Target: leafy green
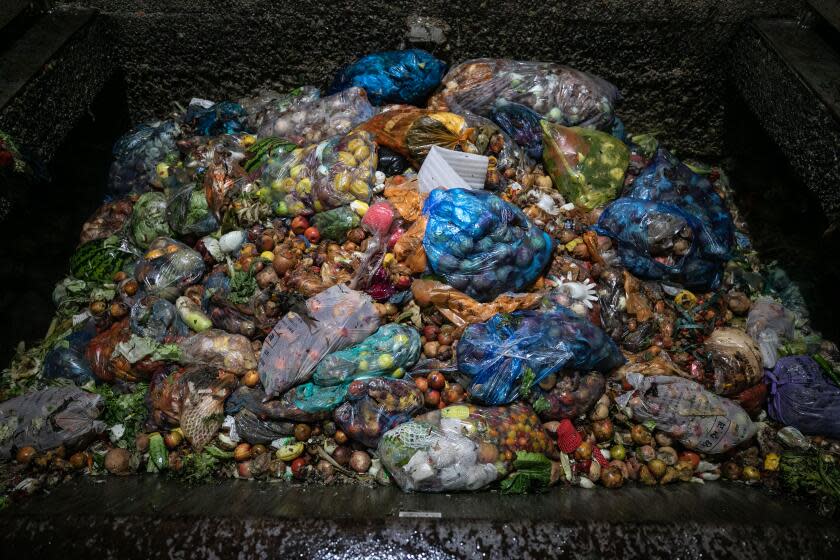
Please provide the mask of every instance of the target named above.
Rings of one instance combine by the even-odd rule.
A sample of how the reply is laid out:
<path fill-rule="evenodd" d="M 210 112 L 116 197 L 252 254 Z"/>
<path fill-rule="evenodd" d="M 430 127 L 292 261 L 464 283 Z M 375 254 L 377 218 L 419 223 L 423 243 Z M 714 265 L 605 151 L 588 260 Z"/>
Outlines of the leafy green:
<path fill-rule="evenodd" d="M 549 411 L 551 407 L 550 403 L 544 396 L 540 396 L 532 405 L 533 410 L 538 414 Z"/>
<path fill-rule="evenodd" d="M 231 275 L 230 286 L 230 291 L 228 297 L 230 301 L 236 304 L 246 304 L 250 301 L 258 287 L 256 280 L 249 272 L 243 271 L 238 271 L 234 270 Z"/>
<path fill-rule="evenodd" d="M 536 379 L 536 374 L 530 367 L 526 367 L 523 375 L 519 391 L 521 397 L 526 397 L 530 395 L 531 391 Z"/>
<path fill-rule="evenodd" d="M 825 496 L 834 501 L 840 503 L 840 469 L 831 456 L 814 451 L 799 452 L 785 451 L 780 458 L 780 475 L 783 483 L 793 491 Z"/>
<path fill-rule="evenodd" d="M 213 446 L 208 446 L 202 451 L 189 454 L 183 457 L 183 463 L 181 469 L 176 472 L 173 471 L 173 475 L 185 481 L 193 484 L 208 483 L 212 481 L 222 461 L 232 459 L 233 453 L 225 452 Z"/>
<path fill-rule="evenodd" d="M 134 438 L 141 428 L 147 416 L 148 411 L 145 403 L 145 399 L 148 389 L 148 384 L 142 383 L 136 383 L 132 392 L 123 394 L 115 392 L 112 386 L 104 384 L 97 386 L 93 385 L 86 388 L 91 392 L 98 394 L 103 397 L 105 404 L 104 410 L 100 418 L 109 426 L 121 424 L 125 427 L 125 431 L 121 439 L 134 446 Z"/>
<path fill-rule="evenodd" d="M 517 456 L 513 463 L 514 471 L 501 482 L 502 494 L 523 494 L 542 491 L 550 485 L 552 462 L 546 456 L 540 453 L 517 451 Z"/>

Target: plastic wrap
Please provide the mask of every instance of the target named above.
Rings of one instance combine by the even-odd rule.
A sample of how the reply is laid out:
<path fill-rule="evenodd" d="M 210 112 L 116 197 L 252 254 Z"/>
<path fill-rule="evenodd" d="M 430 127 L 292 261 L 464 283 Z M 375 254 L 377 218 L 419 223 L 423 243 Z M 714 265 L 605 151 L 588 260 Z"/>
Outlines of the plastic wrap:
<path fill-rule="evenodd" d="M 524 153 L 520 147 L 506 132 L 490 119 L 466 113 L 465 118 L 467 123 L 474 131 L 471 139 L 478 153 L 489 158 L 488 168 L 485 183 L 485 188 L 497 191 L 506 187 L 509 181 L 523 176 L 526 170 L 526 159 Z"/>
<path fill-rule="evenodd" d="M 346 238 L 347 232 L 354 228 L 359 226 L 360 222 L 359 216 L 347 206 L 340 207 L 317 214 L 312 218 L 311 222 L 318 230 L 322 238 L 336 241 L 342 243 Z"/>
<path fill-rule="evenodd" d="M 626 380 L 636 390 L 629 397 L 628 405 L 635 420 L 642 422 L 650 421 L 655 422 L 656 428 L 667 433 L 682 443 L 686 448 L 705 453 L 714 454 L 723 453 L 749 439 L 756 433 L 757 427 L 746 412 L 735 402 L 707 391 L 699 384 L 689 380 L 671 376 L 645 376 L 635 373 L 627 374 Z"/>
<path fill-rule="evenodd" d="M 224 101 L 208 105 L 200 103 L 190 103 L 184 118 L 184 122 L 191 126 L 199 136 L 213 136 L 221 134 L 230 134 L 238 132 L 243 129 L 246 111 L 240 104 L 232 101 Z"/>
<path fill-rule="evenodd" d="M 442 80 L 444 88 L 430 100 L 429 107 L 455 109 L 459 108 L 488 117 L 494 107 L 510 102 L 523 105 L 533 110 L 544 118 L 568 126 L 592 126 L 607 130 L 612 124 L 616 102 L 621 98 L 617 88 L 602 78 L 554 63 L 517 61 L 506 59 L 485 59 L 467 60 L 450 69 Z"/>
<path fill-rule="evenodd" d="M 476 131 L 470 127 L 464 117 L 453 113 L 427 110 L 413 107 L 402 107 L 380 113 L 361 125 L 360 129 L 370 132 L 378 146 L 383 146 L 406 157 L 415 168 L 419 168 L 432 146 L 436 146 L 462 152 L 479 153 L 477 146 L 473 142 Z"/>
<path fill-rule="evenodd" d="M 620 261 L 632 274 L 643 279 L 664 280 L 680 284 L 689 289 L 708 291 L 716 288 L 720 281 L 724 261 L 715 255 L 706 253 L 701 241 L 702 223 L 696 218 L 671 204 L 628 198 L 620 198 L 604 209 L 599 218 L 595 231 L 616 240 Z"/>
<path fill-rule="evenodd" d="M 357 345 L 332 353 L 324 357 L 315 369 L 313 380 L 317 385 L 328 386 L 348 383 L 354 380 L 371 377 L 393 376 L 400 377 L 417 362 L 420 354 L 420 336 L 414 328 L 394 323 L 390 323 L 381 327 L 373 334 Z"/>
<path fill-rule="evenodd" d="M 794 337 L 795 315 L 781 304 L 768 297 L 760 297 L 752 303 L 747 319 L 746 331 L 756 342 L 759 347 L 764 367 L 770 369 L 774 367 L 778 359 L 778 347 Z"/>
<path fill-rule="evenodd" d="M 351 438 L 371 448 L 376 448 L 383 434 L 394 427 L 410 420 L 412 416 L 424 407 L 424 395 L 412 382 L 383 378 L 356 380 L 348 388 L 348 400 L 334 411 L 334 418 L 339 427 Z"/>
<path fill-rule="evenodd" d="M 82 231 L 80 235 L 80 244 L 99 239 L 106 238 L 119 232 L 127 224 L 132 213 L 133 204 L 127 198 L 104 203 L 85 223 L 82 227 Z"/>
<path fill-rule="evenodd" d="M 503 294 L 486 303 L 480 303 L 474 299 L 444 283 L 433 280 L 417 279 L 412 282 L 411 287 L 415 302 L 421 306 L 434 305 L 442 315 L 459 329 L 463 329 L 470 324 L 483 322 L 489 320 L 498 313 L 508 313 L 523 309 L 531 309 L 538 306 L 543 296 L 541 293 Z"/>
<path fill-rule="evenodd" d="M 201 236 L 214 232 L 218 229 L 219 223 L 209 206 L 203 186 L 191 183 L 179 187 L 173 191 L 167 203 L 166 214 L 168 224 L 172 231 L 180 235 L 186 235 L 190 234 Z"/>
<path fill-rule="evenodd" d="M 597 372 L 590 372 L 582 375 L 576 372 L 569 375 L 561 375 L 553 388 L 547 391 L 536 390 L 531 393 L 531 402 L 536 408 L 536 403 L 541 401 L 545 403 L 542 408 L 538 407 L 540 417 L 547 420 L 575 419 L 589 411 L 604 393 L 606 386 L 606 381 L 603 375 Z"/>
<path fill-rule="evenodd" d="M 369 202 L 377 163 L 376 146 L 366 132 L 353 132 L 345 136 L 333 138 L 283 155 L 267 164 L 260 179 L 276 214 L 280 216 L 289 216 L 319 212 L 346 205 L 356 200 Z"/>
<path fill-rule="evenodd" d="M 249 339 L 241 335 L 233 334 L 218 329 L 211 329 L 191 336 L 180 343 L 182 363 L 199 364 L 221 369 L 237 374 L 243 374 L 249 370 L 257 369 L 257 361 Z"/>
<path fill-rule="evenodd" d="M 428 219 L 423 244 L 430 267 L 453 287 L 480 301 L 486 302 L 507 291 L 521 291 L 536 280 L 550 259 L 552 252 L 552 242 L 549 236 L 533 225 L 518 208 L 489 193 L 458 189 L 443 190 L 437 189 L 430 194 L 422 210 Z"/>
<path fill-rule="evenodd" d="M 110 169 L 108 185 L 108 195 L 116 198 L 132 193 L 145 193 L 151 185 L 159 185 L 156 169 L 157 164 L 162 161 L 170 154 L 177 154 L 176 140 L 181 134 L 180 126 L 175 121 L 157 121 L 139 125 L 118 139 L 112 150 L 115 159 Z"/>
<path fill-rule="evenodd" d="M 149 295 L 156 295 L 171 300 L 176 299 L 183 289 L 199 281 L 204 274 L 205 266 L 201 255 L 184 244 L 167 237 L 160 237 L 151 244 L 144 256 L 137 264 L 134 271 L 135 277 Z"/>
<path fill-rule="evenodd" d="M 74 253 L 70 260 L 70 270 L 73 277 L 89 282 L 101 283 L 112 283 L 114 274 L 130 266 L 135 257 L 117 237 L 111 237 L 87 242 L 80 246 Z"/>
<path fill-rule="evenodd" d="M 629 163 L 629 151 L 626 145 L 607 133 L 585 128 L 569 128 L 543 120 L 543 160 L 547 171 L 556 187 L 567 201 L 588 210 L 605 205 L 617 197 L 624 183 L 625 172 Z"/>
<path fill-rule="evenodd" d="M 168 338 L 176 338 L 189 335 L 191 331 L 180 319 L 174 305 L 165 299 L 152 295 L 136 299 L 130 310 L 130 324 L 131 332 L 139 336 L 161 342 Z"/>
<path fill-rule="evenodd" d="M 530 392 L 531 388 L 551 374 L 562 370 L 585 371 L 595 370 L 606 373 L 623 364 L 625 360 L 615 343 L 600 329 L 567 308 L 557 306 L 553 311 L 520 311 L 496 315 L 489 321 L 468 326 L 459 341 L 457 348 L 458 369 L 470 378 L 469 391 L 474 398 L 493 405 L 508 403 Z"/>
<path fill-rule="evenodd" d="M 106 426 L 104 422 L 97 420 L 104 407 L 104 399 L 99 395 L 82 390 L 74 386 L 50 387 L 6 400 L 0 404 L 0 459 L 7 460 L 11 458 L 13 449 L 32 445 L 38 452 L 44 452 L 64 445 L 72 450 L 83 445 L 105 431 Z"/>
<path fill-rule="evenodd" d="M 130 222 L 130 230 L 131 238 L 135 245 L 142 249 L 148 248 L 153 241 L 159 237 L 173 235 L 167 220 L 167 201 L 165 195 L 159 192 L 150 192 L 142 195 L 134 205 Z"/>
<path fill-rule="evenodd" d="M 383 51 L 369 54 L 342 68 L 336 76 L 327 93 L 334 93 L 352 86 L 363 88 L 367 93 L 372 104 L 377 106 L 389 103 L 404 103 L 420 106 L 439 84 L 446 69 L 446 64 L 420 48 L 394 51 Z"/>
<path fill-rule="evenodd" d="M 786 426 L 793 426 L 805 434 L 820 435 L 840 439 L 840 388 L 826 376 L 817 362 L 808 356 L 791 356 L 778 359 L 773 370 L 766 372 L 766 379 L 770 387 L 769 401 L 767 410 L 771 418 Z"/>
<path fill-rule="evenodd" d="M 515 403 L 508 407 L 483 408 L 472 405 L 456 405 L 418 417 L 387 432 L 379 443 L 378 452 L 383 464 L 403 491 L 437 492 L 481 489 L 510 472 L 517 451 L 544 453 L 552 451 L 553 444 L 543 429 L 539 420 L 529 406 L 523 403 Z"/>
<path fill-rule="evenodd" d="M 342 285 L 335 285 L 307 300 L 301 312 L 291 311 L 283 317 L 265 339 L 259 361 L 259 371 L 261 380 L 266 392 L 269 396 L 281 394 L 295 385 L 307 380 L 316 366 L 327 353 L 340 350 L 362 341 L 379 327 L 379 317 L 369 296 Z"/>
<path fill-rule="evenodd" d="M 243 106 L 247 114 L 246 121 L 249 128 L 253 130 L 259 130 L 265 118 L 282 113 L 300 105 L 310 103 L 320 98 L 320 89 L 314 86 L 304 85 L 282 93 L 272 90 L 259 90 L 254 96 L 240 99 L 239 104 Z"/>
<path fill-rule="evenodd" d="M 95 378 L 90 363 L 85 355 L 87 346 L 95 335 L 96 331 L 93 322 L 89 321 L 79 330 L 72 333 L 63 340 L 59 342 L 45 355 L 42 372 L 43 379 L 69 379 L 75 384 L 80 386 Z"/>
<path fill-rule="evenodd" d="M 543 130 L 540 124 L 541 116 L 526 106 L 515 103 L 509 103 L 492 107 L 490 115 L 492 120 L 522 148 L 529 157 L 536 161 L 541 161 L 543 156 Z"/>
<path fill-rule="evenodd" d="M 705 342 L 704 348 L 711 361 L 712 368 L 708 377 L 702 380 L 703 384 L 716 394 L 733 397 L 760 382 L 764 373 L 762 368 L 760 351 L 754 341 L 744 331 L 734 328 L 722 327 L 714 330 Z"/>
<path fill-rule="evenodd" d="M 129 382 L 135 382 L 148 379 L 163 366 L 163 362 L 153 360 L 147 356 L 133 363 L 131 362 L 117 350 L 119 346 L 128 343 L 132 335 L 128 318 L 113 324 L 107 329 L 98 334 L 90 340 L 85 351 L 85 355 L 95 376 L 100 380 L 109 383 L 118 380 Z"/>
<path fill-rule="evenodd" d="M 353 87 L 333 95 L 314 99 L 310 96 L 303 96 L 284 109 L 278 110 L 269 106 L 259 117 L 258 136 L 263 137 L 275 136 L 289 139 L 301 146 L 320 142 L 333 136 L 347 134 L 357 125 L 366 121 L 372 117 L 375 111 L 369 102 L 365 91 L 361 88 Z"/>

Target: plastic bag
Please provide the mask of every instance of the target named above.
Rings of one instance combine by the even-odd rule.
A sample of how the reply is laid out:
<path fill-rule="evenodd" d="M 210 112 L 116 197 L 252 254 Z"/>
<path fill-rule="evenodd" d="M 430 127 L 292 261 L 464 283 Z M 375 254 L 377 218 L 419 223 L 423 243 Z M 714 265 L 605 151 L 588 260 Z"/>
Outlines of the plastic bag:
<path fill-rule="evenodd" d="M 732 397 L 760 382 L 764 374 L 761 362 L 761 356 L 758 348 L 754 341 L 744 331 L 734 328 L 722 327 L 714 330 L 705 342 L 704 348 L 711 361 L 713 369 L 710 373 L 710 378 L 702 380 L 705 386 L 717 394 Z"/>
<path fill-rule="evenodd" d="M 161 342 L 168 338 L 177 338 L 189 335 L 190 331 L 187 325 L 182 322 L 174 305 L 165 299 L 152 295 L 141 297 L 132 305 L 129 316 L 131 332 L 139 336 Z"/>
<path fill-rule="evenodd" d="M 520 147 L 509 135 L 490 119 L 468 113 L 464 115 L 467 123 L 474 131 L 471 140 L 476 148 L 477 153 L 489 158 L 487 173 L 485 181 L 485 188 L 496 191 L 501 190 L 507 186 L 508 182 L 524 175 L 526 166 L 525 157 Z"/>
<path fill-rule="evenodd" d="M 547 171 L 556 187 L 565 199 L 587 210 L 602 206 L 615 199 L 623 187 L 625 172 L 629 163 L 629 151 L 626 145 L 607 133 L 585 128 L 569 128 L 542 120 L 544 154 L 543 159 Z"/>
<path fill-rule="evenodd" d="M 358 344 L 325 356 L 315 369 L 313 380 L 317 385 L 328 386 L 343 384 L 362 378 L 387 376 L 400 377 L 417 362 L 420 354 L 420 336 L 414 328 L 394 323 L 390 323 L 381 327 L 373 334 Z"/>
<path fill-rule="evenodd" d="M 467 60 L 450 69 L 442 80 L 444 88 L 429 101 L 430 107 L 452 110 L 462 109 L 484 116 L 490 116 L 493 107 L 509 102 L 521 104 L 533 110 L 544 118 L 568 126 L 590 126 L 607 129 L 611 126 L 616 102 L 621 98 L 617 88 L 602 78 L 554 63 L 517 61 L 506 59 L 484 59 Z"/>
<path fill-rule="evenodd" d="M 330 352 L 337 351 L 362 341 L 379 327 L 379 317 L 369 296 L 342 285 L 335 285 L 307 300 L 301 313 L 292 310 L 283 317 L 265 339 L 259 361 L 259 371 L 261 380 L 266 392 L 269 396 L 281 394 L 293 386 L 307 380 L 319 361 Z"/>
<path fill-rule="evenodd" d="M 150 192 L 142 195 L 134 205 L 130 223 L 130 231 L 132 240 L 136 246 L 142 249 L 148 248 L 153 241 L 159 237 L 173 235 L 167 220 L 167 203 L 165 195 L 159 192 Z"/>
<path fill-rule="evenodd" d="M 703 253 L 711 258 L 728 259 L 734 237 L 734 226 L 733 221 L 724 201 L 715 191 L 713 186 L 707 178 L 693 171 L 663 148 L 659 148 L 652 159 L 636 178 L 626 193 L 628 197 L 671 204 L 696 218 L 701 222 L 700 239 L 703 249 Z"/>
<path fill-rule="evenodd" d="M 182 354 L 180 359 L 181 363 L 200 364 L 225 370 L 235 374 L 243 374 L 249 370 L 257 369 L 257 360 L 252 349 L 250 340 L 243 336 L 215 329 L 210 329 L 194 335 L 184 340 L 180 344 Z"/>
<path fill-rule="evenodd" d="M 615 343 L 600 329 L 567 308 L 558 305 L 553 311 L 521 311 L 495 315 L 489 322 L 470 325 L 466 328 L 457 346 L 458 369 L 470 378 L 469 391 L 473 397 L 493 405 L 511 402 L 530 392 L 531 388 L 551 374 L 562 370 L 585 371 L 595 370 L 606 373 L 623 364 L 625 360 Z"/>
<path fill-rule="evenodd" d="M 114 237 L 90 241 L 77 248 L 70 260 L 70 270 L 73 277 L 89 282 L 102 284 L 113 282 L 113 277 L 115 273 L 129 268 L 136 256 L 129 251 L 129 247 L 119 239 Z"/>
<path fill-rule="evenodd" d="M 541 418 L 553 420 L 574 419 L 588 412 L 605 392 L 606 381 L 603 375 L 597 372 L 590 372 L 582 375 L 577 372 L 567 375 L 561 375 L 554 387 L 547 391 L 538 390 L 532 391 L 530 403 L 538 409 Z M 538 407 L 537 402 L 545 403 Z"/>
<path fill-rule="evenodd" d="M 133 203 L 127 199 L 121 199 L 103 204 L 84 224 L 80 236 L 80 245 L 95 240 L 109 237 L 120 231 L 128 222 L 132 213 Z"/>
<path fill-rule="evenodd" d="M 417 170 L 433 145 L 461 152 L 478 153 L 478 149 L 473 142 L 475 130 L 469 127 L 464 117 L 453 113 L 427 110 L 412 107 L 394 109 L 380 113 L 361 125 L 360 129 L 371 133 L 377 145 L 386 147 L 406 157 Z"/>
<path fill-rule="evenodd" d="M 167 237 L 161 237 L 152 242 L 144 256 L 136 265 L 134 273 L 136 279 L 145 289 L 148 294 L 163 297 L 171 301 L 177 298 L 184 288 L 199 281 L 204 273 L 205 265 L 201 255 L 184 244 Z"/>
<path fill-rule="evenodd" d="M 300 422 L 315 422 L 329 418 L 332 412 L 346 397 L 347 389 L 345 385 L 330 387 L 319 387 L 309 382 L 286 391 L 280 399 L 269 400 L 265 392 L 258 388 L 250 388 L 243 386 L 238 387 L 225 404 L 225 414 L 236 414 L 243 410 L 247 410 L 262 418 Z"/>
<path fill-rule="evenodd" d="M 767 410 L 771 418 L 786 426 L 792 426 L 806 434 L 819 435 L 840 439 L 840 388 L 826 376 L 817 362 L 808 356 L 790 356 L 779 358 L 772 371 L 766 371 L 766 379 L 770 386 L 770 396 Z"/>
<path fill-rule="evenodd" d="M 375 111 L 369 102 L 364 89 L 353 87 L 327 97 L 315 99 L 305 95 L 283 110 L 278 110 L 269 107 L 259 116 L 258 137 L 274 136 L 288 139 L 301 146 L 318 143 L 334 136 L 347 134 L 357 125 L 366 121 L 372 117 Z"/>
<path fill-rule="evenodd" d="M 168 201 L 166 211 L 167 221 L 171 230 L 180 235 L 192 234 L 202 236 L 217 231 L 219 223 L 209 206 L 203 186 L 191 183 L 182 186 L 174 190 Z"/>
<path fill-rule="evenodd" d="M 405 157 L 399 153 L 383 146 L 380 146 L 378 152 L 378 161 L 377 170 L 383 173 L 388 177 L 401 175 L 412 166 Z"/>
<path fill-rule="evenodd" d="M 336 241 L 342 243 L 346 238 L 347 232 L 356 227 L 360 224 L 360 219 L 358 215 L 346 205 L 341 207 L 326 211 L 315 215 L 312 220 L 312 224 L 317 228 L 322 238 Z"/>
<path fill-rule="evenodd" d="M 230 134 L 238 132 L 243 129 L 246 111 L 240 104 L 232 101 L 224 101 L 208 105 L 200 103 L 190 103 L 183 120 L 194 129 L 196 134 L 203 136 L 213 136 L 221 134 Z"/>
<path fill-rule="evenodd" d="M 677 283 L 687 288 L 705 292 L 715 289 L 720 283 L 724 261 L 716 255 L 707 253 L 701 239 L 703 225 L 698 219 L 671 204 L 628 198 L 620 198 L 605 208 L 598 220 L 596 231 L 617 241 L 618 254 L 622 263 L 633 275 L 645 279 L 663 280 Z"/>
<path fill-rule="evenodd" d="M 334 418 L 339 427 L 351 438 L 371 448 L 376 448 L 383 434 L 394 427 L 410 420 L 412 416 L 424 407 L 423 393 L 411 382 L 385 378 L 374 378 L 354 381 L 348 388 L 349 400 L 335 410 Z"/>
<path fill-rule="evenodd" d="M 437 492 L 480 489 L 505 475 L 510 470 L 517 451 L 547 453 L 553 449 L 553 444 L 543 429 L 539 419 L 530 407 L 523 403 L 515 403 L 507 407 L 484 408 L 471 405 L 455 405 L 418 417 L 387 432 L 379 443 L 378 452 L 383 464 L 403 491 Z"/>
<path fill-rule="evenodd" d="M 237 436 L 242 440 L 247 442 L 253 445 L 258 444 L 268 445 L 272 442 L 280 438 L 293 435 L 295 423 L 289 422 L 280 422 L 269 420 L 259 418 L 256 414 L 249 410 L 243 409 L 234 416 L 234 424 Z"/>
<path fill-rule="evenodd" d="M 63 340 L 59 342 L 48 352 L 44 358 L 42 373 L 44 379 L 69 379 L 75 384 L 80 386 L 95 378 L 90 363 L 85 355 L 87 346 L 96 334 L 96 330 L 93 321 L 88 321 L 81 329 L 72 333 Z"/>
<path fill-rule="evenodd" d="M 99 395 L 82 390 L 74 386 L 54 386 L 9 399 L 0 404 L 0 459 L 10 460 L 13 449 L 32 445 L 38 452 L 44 452 L 64 445 L 71 449 L 83 446 L 107 428 L 104 422 L 97 420 L 104 407 L 104 399 Z"/>
<path fill-rule="evenodd" d="M 422 211 L 428 218 L 423 244 L 431 269 L 446 279 L 447 283 L 479 301 L 486 302 L 507 291 L 521 291 L 536 280 L 550 259 L 553 249 L 551 238 L 532 224 L 518 208 L 489 193 L 458 189 L 431 191 Z"/>
<path fill-rule="evenodd" d="M 142 380 L 150 379 L 156 372 L 164 366 L 164 362 L 152 360 L 148 355 L 133 363 L 117 351 L 120 346 L 129 342 L 132 335 L 128 318 L 114 324 L 91 339 L 85 351 L 85 355 L 95 376 L 100 380 L 109 383 L 118 380 L 133 383 Z"/>
<path fill-rule="evenodd" d="M 353 132 L 345 136 L 332 138 L 282 156 L 268 163 L 259 180 L 277 215 L 282 216 L 317 213 L 357 201 L 369 202 L 377 164 L 376 147 L 369 134 L 362 132 Z"/>
<path fill-rule="evenodd" d="M 402 103 L 420 106 L 439 84 L 447 65 L 422 49 L 410 49 L 394 51 L 383 51 L 369 54 L 342 68 L 336 76 L 328 91 L 331 94 L 353 86 L 363 88 L 367 93 L 372 104 L 376 106 L 392 103 Z"/>
<path fill-rule="evenodd" d="M 509 103 L 498 106 L 491 108 L 490 116 L 495 123 L 520 146 L 524 149 L 526 154 L 535 161 L 541 161 L 543 156 L 543 130 L 540 124 L 541 116 L 526 106 L 515 103 Z"/>
<path fill-rule="evenodd" d="M 671 376 L 645 376 L 635 373 L 627 374 L 626 381 L 636 390 L 626 395 L 634 419 L 641 422 L 650 421 L 655 422 L 656 428 L 667 433 L 682 443 L 686 448 L 705 453 L 714 454 L 723 453 L 749 439 L 756 433 L 757 427 L 746 412 L 735 402 L 707 391 L 699 384 L 689 380 Z"/>
<path fill-rule="evenodd" d="M 444 283 L 433 280 L 416 279 L 412 283 L 411 288 L 415 302 L 421 306 L 434 305 L 442 315 L 460 330 L 470 324 L 483 322 L 489 320 L 498 313 L 508 313 L 522 309 L 531 309 L 538 306 L 543 296 L 541 293 L 511 294 L 503 294 L 488 303 L 480 303 L 474 299 Z"/>
<path fill-rule="evenodd" d="M 770 369 L 774 367 L 778 359 L 778 348 L 785 342 L 794 337 L 795 315 L 781 304 L 768 297 L 760 297 L 752 303 L 747 319 L 746 332 L 758 343 L 764 367 Z"/>
<path fill-rule="evenodd" d="M 320 91 L 318 87 L 305 85 L 293 89 L 283 93 L 272 90 L 259 90 L 255 96 L 240 99 L 239 103 L 247 112 L 246 122 L 250 130 L 259 130 L 262 126 L 265 119 L 287 111 L 292 108 L 312 102 L 320 98 Z"/>
<path fill-rule="evenodd" d="M 146 193 L 151 185 L 159 185 L 156 169 L 157 164 L 171 154 L 177 157 L 176 139 L 181 135 L 180 126 L 176 122 L 168 120 L 141 124 L 118 139 L 112 150 L 115 160 L 112 164 L 109 173 L 108 192 L 109 196 L 116 198 L 132 193 Z"/>

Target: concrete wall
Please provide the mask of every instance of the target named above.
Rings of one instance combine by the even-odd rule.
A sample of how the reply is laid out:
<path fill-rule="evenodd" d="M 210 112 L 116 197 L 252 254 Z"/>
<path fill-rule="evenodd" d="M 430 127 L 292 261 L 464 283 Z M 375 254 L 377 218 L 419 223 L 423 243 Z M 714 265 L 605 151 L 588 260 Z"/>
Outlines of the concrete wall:
<path fill-rule="evenodd" d="M 261 85 L 283 88 L 308 83 L 324 85 L 341 65 L 366 52 L 404 45 L 409 24 L 420 16 L 436 19 L 444 30 L 445 42 L 433 46 L 437 54 L 451 63 L 478 55 L 559 61 L 603 76 L 618 84 L 626 99 L 619 111 L 631 131 L 663 131 L 662 138 L 679 152 L 708 157 L 720 156 L 722 140 L 726 48 L 747 18 L 789 16 L 800 10 L 798 0 L 565 0 L 549 2 L 429 0 L 425 1 L 348 0 L 341 2 L 279 2 L 275 0 L 196 0 L 192 1 L 134 0 L 72 0 L 66 4 L 98 8 L 106 17 L 108 33 L 114 43 L 115 57 L 125 73 L 131 118 L 141 120 L 165 113 L 173 101 L 184 102 L 194 95 L 214 99 L 243 95 Z"/>

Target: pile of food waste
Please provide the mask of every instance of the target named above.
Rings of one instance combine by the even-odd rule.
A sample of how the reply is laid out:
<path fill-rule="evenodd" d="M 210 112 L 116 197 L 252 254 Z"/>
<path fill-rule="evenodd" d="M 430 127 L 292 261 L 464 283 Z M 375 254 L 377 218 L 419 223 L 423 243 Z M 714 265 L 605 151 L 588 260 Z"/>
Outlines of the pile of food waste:
<path fill-rule="evenodd" d="M 450 67 L 423 50 L 367 54 L 341 70 L 325 93 L 309 85 L 285 92 L 262 90 L 244 99 L 215 102 L 198 99 L 163 120 L 138 125 L 115 142 L 105 201 L 84 225 L 66 277 L 54 287 L 55 316 L 43 342 L 19 350 L 0 380 L 0 461 L 4 504 L 77 475 L 163 475 L 194 483 L 229 478 L 296 483 L 396 485 L 404 491 L 447 492 L 494 488 L 504 493 L 540 492 L 552 485 L 608 488 L 728 480 L 815 495 L 832 511 L 840 499 L 840 352 L 811 327 L 802 293 L 781 268 L 758 261 L 723 169 L 680 159 L 651 134 L 630 134 L 619 119 L 620 90 L 602 78 L 554 63 L 475 58 Z"/>

